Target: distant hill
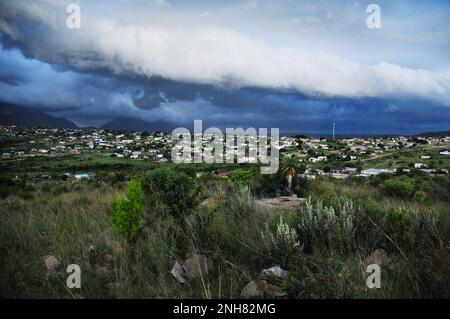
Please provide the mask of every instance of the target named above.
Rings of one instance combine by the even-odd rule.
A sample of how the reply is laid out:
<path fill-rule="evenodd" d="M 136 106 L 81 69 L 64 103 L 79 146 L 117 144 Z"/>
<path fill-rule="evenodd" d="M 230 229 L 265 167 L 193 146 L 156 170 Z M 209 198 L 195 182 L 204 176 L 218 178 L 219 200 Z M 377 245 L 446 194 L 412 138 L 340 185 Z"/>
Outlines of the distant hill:
<path fill-rule="evenodd" d="M 427 137 L 431 137 L 446 136 L 450 136 L 450 131 L 440 131 L 438 132 L 427 132 L 419 134 L 416 136 Z"/>
<path fill-rule="evenodd" d="M 123 118 L 118 118 L 111 121 L 105 124 L 100 128 L 105 129 L 113 130 L 134 131 L 144 131 L 153 132 L 157 131 L 164 132 L 170 132 L 178 126 L 168 122 L 162 121 L 155 121 L 151 122 L 139 119 L 133 118 L 121 117 Z"/>
<path fill-rule="evenodd" d="M 55 117 L 44 112 L 33 109 L 27 107 L 9 104 L 0 102 L 0 125 L 13 125 L 29 127 L 38 127 L 61 128 L 77 128 L 76 124 L 69 120 L 63 118 Z"/>

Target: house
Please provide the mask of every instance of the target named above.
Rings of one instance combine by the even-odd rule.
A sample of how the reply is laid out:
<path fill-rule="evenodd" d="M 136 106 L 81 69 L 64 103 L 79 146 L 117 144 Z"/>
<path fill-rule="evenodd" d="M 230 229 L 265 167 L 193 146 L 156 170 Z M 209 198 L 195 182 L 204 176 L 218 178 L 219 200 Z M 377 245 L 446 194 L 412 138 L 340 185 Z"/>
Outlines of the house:
<path fill-rule="evenodd" d="M 346 174 L 346 169 L 343 167 L 336 167 L 338 168 L 334 168 L 330 170 L 330 174 Z"/>
<path fill-rule="evenodd" d="M 362 170 L 360 174 L 356 175 L 358 176 L 363 177 L 375 176 L 383 173 L 387 174 L 391 174 L 396 173 L 396 169 L 386 169 L 368 168 L 370 169 Z"/>
<path fill-rule="evenodd" d="M 427 168 L 427 165 L 423 163 L 415 163 L 414 166 L 414 168 L 419 169 L 423 168 Z"/>
<path fill-rule="evenodd" d="M 450 156 L 450 151 L 443 151 L 439 153 L 440 155 L 449 156 Z"/>
<path fill-rule="evenodd" d="M 82 180 L 83 179 L 89 179 L 90 177 L 90 175 L 85 173 L 80 173 L 82 174 L 78 174 L 74 175 L 75 179 L 78 181 Z"/>
<path fill-rule="evenodd" d="M 428 155 L 423 155 L 422 154 L 421 159 L 429 159 L 432 157 Z"/>

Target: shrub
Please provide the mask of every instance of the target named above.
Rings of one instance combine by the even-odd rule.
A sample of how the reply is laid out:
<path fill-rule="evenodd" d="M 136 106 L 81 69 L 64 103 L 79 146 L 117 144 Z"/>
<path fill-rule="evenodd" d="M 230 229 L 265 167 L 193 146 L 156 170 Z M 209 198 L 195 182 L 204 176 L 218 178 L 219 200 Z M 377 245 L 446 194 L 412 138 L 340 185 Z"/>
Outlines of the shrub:
<path fill-rule="evenodd" d="M 340 213 L 338 213 L 332 206 L 326 207 L 320 200 L 313 203 L 310 198 L 306 203 L 304 210 L 301 212 L 299 220 L 299 238 L 304 243 L 306 251 L 311 251 L 316 247 L 328 247 L 332 244 L 342 249 L 353 245 L 355 232 L 354 221 L 357 211 L 351 201 L 346 201 L 339 207 Z"/>
<path fill-rule="evenodd" d="M 404 209 L 400 208 L 398 209 L 392 209 L 388 211 L 384 219 L 383 224 L 383 230 L 389 237 L 397 247 L 396 248 L 406 249 L 410 247 L 414 239 L 414 236 L 412 232 L 412 220 L 410 212 Z M 393 248 L 390 239 L 387 242 L 387 247 Z"/>
<path fill-rule="evenodd" d="M 146 202 L 148 211 L 154 213 L 160 216 L 170 214 L 176 218 L 185 216 L 191 212 L 198 204 L 198 189 L 193 179 L 184 173 L 178 172 L 172 169 L 163 167 L 151 171 L 144 175 L 142 182 L 142 187 L 144 194 L 144 198 Z"/>
<path fill-rule="evenodd" d="M 276 174 L 257 174 L 254 179 L 252 185 L 252 189 L 256 196 L 262 197 L 267 196 L 277 196 L 284 195 L 288 194 L 288 193 L 284 184 L 285 180 L 280 173 Z"/>
<path fill-rule="evenodd" d="M 413 197 L 415 190 L 415 184 L 414 179 L 407 176 L 398 176 L 400 177 L 391 178 L 386 180 L 380 184 L 380 189 L 382 193 L 389 196 L 403 198 L 405 199 Z"/>
<path fill-rule="evenodd" d="M 307 178 L 306 178 L 299 175 L 295 177 L 293 183 L 293 193 L 297 195 L 299 197 L 307 197 L 310 190 L 310 184 Z"/>
<path fill-rule="evenodd" d="M 231 172 L 228 176 L 229 180 L 236 186 L 240 187 L 241 186 L 245 186 L 249 185 L 254 176 L 253 172 L 251 171 L 240 170 L 236 170 Z"/>
<path fill-rule="evenodd" d="M 113 225 L 119 233 L 125 236 L 129 239 L 135 238 L 138 233 L 140 228 L 141 216 L 143 210 L 141 184 L 135 180 L 131 180 L 126 189 L 125 197 L 116 194 L 111 203 L 111 220 Z"/>
<path fill-rule="evenodd" d="M 275 226 L 273 231 L 266 222 L 265 226 L 265 230 L 261 232 L 261 236 L 263 241 L 264 246 L 271 256 L 272 256 L 278 260 L 281 260 L 283 264 L 286 264 L 289 258 L 294 252 L 297 246 L 299 246 L 297 231 L 292 227 L 288 223 L 284 222 L 282 214 L 279 219 Z"/>

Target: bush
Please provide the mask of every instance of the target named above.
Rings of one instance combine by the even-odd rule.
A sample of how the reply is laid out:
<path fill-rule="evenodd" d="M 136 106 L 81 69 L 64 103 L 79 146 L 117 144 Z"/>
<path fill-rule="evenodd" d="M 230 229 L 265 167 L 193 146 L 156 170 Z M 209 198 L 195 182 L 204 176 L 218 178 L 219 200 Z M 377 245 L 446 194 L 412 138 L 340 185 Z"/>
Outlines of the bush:
<path fill-rule="evenodd" d="M 263 241 L 264 246 L 270 255 L 276 259 L 276 260 L 280 260 L 283 265 L 286 265 L 288 261 L 290 256 L 292 256 L 297 246 L 299 246 L 297 231 L 292 227 L 288 223 L 284 222 L 282 214 L 280 216 L 273 230 L 266 222 L 265 226 L 265 230 L 261 232 L 261 236 Z"/>
<path fill-rule="evenodd" d="M 393 178 L 386 180 L 380 184 L 380 189 L 382 193 L 388 196 L 395 197 L 403 198 L 405 199 L 412 198 L 415 192 L 415 180 L 407 176 L 401 176 Z"/>
<path fill-rule="evenodd" d="M 299 237 L 307 251 L 311 251 L 315 248 L 330 247 L 332 246 L 341 249 L 345 249 L 352 246 L 354 242 L 355 232 L 354 220 L 357 215 L 357 210 L 351 201 L 345 201 L 338 208 L 340 212 L 336 211 L 332 206 L 328 207 L 323 205 L 322 201 L 312 202 L 310 198 L 306 203 L 304 210 L 301 212 L 299 222 Z"/>
<path fill-rule="evenodd" d="M 414 239 L 414 234 L 412 233 L 413 227 L 411 215 L 409 211 L 399 208 L 401 209 L 392 209 L 388 211 L 384 219 L 383 226 L 383 230 L 389 237 L 398 248 L 406 249 L 411 247 Z M 392 243 L 389 239 L 387 242 L 387 246 L 392 248 Z"/>
<path fill-rule="evenodd" d="M 194 180 L 187 175 L 169 168 L 162 167 L 151 171 L 145 174 L 142 180 L 142 187 L 144 194 L 144 198 L 149 212 L 161 216 L 169 214 L 177 218 L 188 215 L 198 204 L 199 193 L 197 186 Z"/>
<path fill-rule="evenodd" d="M 240 169 L 233 171 L 228 175 L 229 180 L 236 186 L 240 187 L 241 186 L 248 186 L 252 180 L 254 176 L 254 175 L 252 171 L 238 170 Z"/>
<path fill-rule="evenodd" d="M 255 195 L 259 197 L 274 196 L 286 195 L 287 191 L 285 185 L 285 179 L 282 175 L 278 173 L 279 174 L 257 174 L 254 179 L 252 185 L 252 189 Z"/>
<path fill-rule="evenodd" d="M 143 211 L 141 191 L 141 184 L 135 180 L 131 180 L 126 189 L 125 197 L 116 194 L 111 204 L 111 220 L 113 225 L 119 233 L 125 236 L 129 239 L 135 238 L 139 231 L 140 227 L 142 211 Z"/>

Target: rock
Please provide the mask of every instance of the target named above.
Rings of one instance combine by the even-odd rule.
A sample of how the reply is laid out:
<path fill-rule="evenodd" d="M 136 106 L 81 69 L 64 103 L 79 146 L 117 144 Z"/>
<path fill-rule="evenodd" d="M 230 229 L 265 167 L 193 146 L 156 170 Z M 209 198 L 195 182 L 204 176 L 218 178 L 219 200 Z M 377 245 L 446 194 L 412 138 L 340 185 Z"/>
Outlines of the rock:
<path fill-rule="evenodd" d="M 54 256 L 50 255 L 43 257 L 45 265 L 47 269 L 47 270 L 52 271 L 56 271 L 60 264 L 59 260 Z"/>
<path fill-rule="evenodd" d="M 189 258 L 185 260 L 182 264 L 180 262 L 176 261 L 170 272 L 180 283 L 185 283 L 187 280 L 196 278 L 200 273 L 204 274 L 208 274 L 212 269 L 212 263 L 211 259 L 203 255 L 194 254 Z"/>
<path fill-rule="evenodd" d="M 191 279 L 195 278 L 200 272 L 200 271 L 204 274 L 205 274 L 209 273 L 212 269 L 212 264 L 211 259 L 203 255 L 194 254 L 192 257 L 184 261 L 183 266 L 184 271 L 186 276 Z"/>
<path fill-rule="evenodd" d="M 278 266 L 275 266 L 270 268 L 264 269 L 262 270 L 260 275 L 268 279 L 283 279 L 287 277 L 288 277 L 289 273 Z"/>
<path fill-rule="evenodd" d="M 365 264 L 368 265 L 372 264 L 376 264 L 380 266 L 383 264 L 386 264 L 390 262 L 390 258 L 387 256 L 386 252 L 382 249 L 377 249 L 370 255 L 365 259 Z"/>
<path fill-rule="evenodd" d="M 268 284 L 267 288 L 265 293 L 270 296 L 277 297 L 283 297 L 287 295 L 288 294 L 281 289 L 281 288 L 277 286 L 272 284 Z"/>
<path fill-rule="evenodd" d="M 176 261 L 170 272 L 180 283 L 185 283 L 186 281 L 187 280 L 183 277 L 185 274 L 185 272 L 183 266 L 177 261 Z"/>
<path fill-rule="evenodd" d="M 268 285 L 266 281 L 257 279 L 252 281 L 243 288 L 241 292 L 241 297 L 244 298 L 252 298 L 263 297 L 264 293 L 267 288 Z"/>
<path fill-rule="evenodd" d="M 281 297 L 287 294 L 279 287 L 275 285 L 270 284 L 265 280 L 257 279 L 252 281 L 243 288 L 241 292 L 241 298 L 261 298 L 267 295 L 277 297 Z"/>

